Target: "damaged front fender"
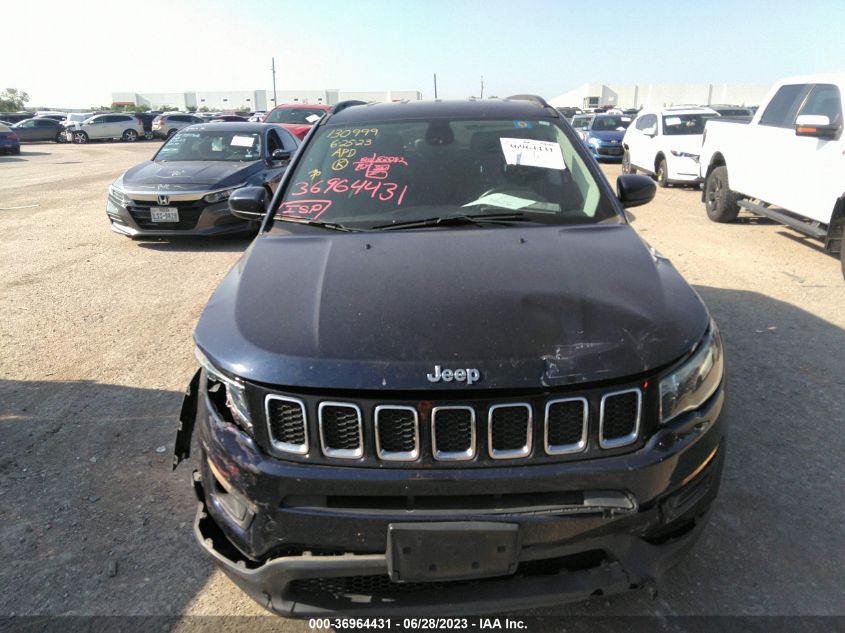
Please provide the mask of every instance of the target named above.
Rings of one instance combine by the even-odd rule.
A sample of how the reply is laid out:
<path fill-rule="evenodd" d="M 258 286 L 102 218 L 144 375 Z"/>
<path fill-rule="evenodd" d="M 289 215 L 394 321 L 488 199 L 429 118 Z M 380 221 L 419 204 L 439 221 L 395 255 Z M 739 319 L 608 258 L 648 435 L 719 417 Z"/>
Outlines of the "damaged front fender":
<path fill-rule="evenodd" d="M 179 419 L 179 424 L 174 444 L 173 465 L 173 471 L 183 461 L 189 458 L 192 436 L 197 413 L 201 368 L 193 376 L 185 393 Z"/>

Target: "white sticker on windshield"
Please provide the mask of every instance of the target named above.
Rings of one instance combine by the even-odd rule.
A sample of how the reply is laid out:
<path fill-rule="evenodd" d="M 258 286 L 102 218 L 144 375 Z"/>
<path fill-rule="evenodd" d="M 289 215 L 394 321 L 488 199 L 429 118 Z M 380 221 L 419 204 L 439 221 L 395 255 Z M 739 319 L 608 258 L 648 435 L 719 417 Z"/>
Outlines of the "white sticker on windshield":
<path fill-rule="evenodd" d="M 242 147 L 252 147 L 255 141 L 255 137 L 249 136 L 242 136 L 234 135 L 230 143 L 231 146 Z"/>
<path fill-rule="evenodd" d="M 551 169 L 562 170 L 566 169 L 560 146 L 557 143 L 530 139 L 506 138 L 502 137 L 500 141 L 507 164 L 516 165 L 531 166 Z"/>
<path fill-rule="evenodd" d="M 668 126 L 680 125 L 681 123 L 681 118 L 679 117 L 666 117 L 664 120 L 664 124 Z"/>
<path fill-rule="evenodd" d="M 624 122 L 629 122 L 632 120 L 631 117 L 622 116 L 621 119 Z"/>
<path fill-rule="evenodd" d="M 319 120 L 320 120 L 321 116 L 316 114 L 311 114 L 304 118 L 307 122 L 312 124 Z"/>
<path fill-rule="evenodd" d="M 520 209 L 526 207 L 535 203 L 535 200 L 527 199 L 502 193 L 496 193 L 483 196 L 475 201 L 463 205 L 463 207 L 467 207 L 479 205 L 491 205 L 514 210 Z"/>

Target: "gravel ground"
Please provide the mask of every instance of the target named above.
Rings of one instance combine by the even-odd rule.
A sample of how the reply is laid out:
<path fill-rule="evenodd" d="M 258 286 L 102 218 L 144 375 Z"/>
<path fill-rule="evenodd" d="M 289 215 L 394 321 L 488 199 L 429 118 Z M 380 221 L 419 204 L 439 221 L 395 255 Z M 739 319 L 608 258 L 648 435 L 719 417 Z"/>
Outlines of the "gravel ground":
<path fill-rule="evenodd" d="M 216 570 L 194 544 L 191 527 L 195 504 L 189 483 L 192 463 L 171 473 L 170 457 L 182 392 L 194 370 L 192 329 L 209 295 L 248 243 L 244 240 L 134 242 L 110 232 L 104 209 L 107 185 L 125 169 L 151 155 L 158 143 L 85 145 L 28 144 L 19 157 L 0 157 L 0 468 L 0 547 L 6 563 L 0 567 L 0 614 L 149 615 L 212 614 L 260 615 L 265 613 Z M 579 615 L 811 615 L 845 614 L 845 530 L 845 474 L 840 457 L 845 451 L 845 287 L 837 260 L 783 227 L 750 217 L 729 226 L 708 222 L 697 189 L 660 189 L 654 203 L 633 210 L 637 231 L 676 265 L 702 296 L 722 328 L 729 361 L 730 450 L 722 487 L 708 529 L 691 556 L 669 574 L 654 602 L 641 593 L 597 599 L 536 613 Z M 305 629 L 303 623 L 279 621 L 284 629 Z M 604 168 L 611 180 L 620 173 L 617 165 Z"/>

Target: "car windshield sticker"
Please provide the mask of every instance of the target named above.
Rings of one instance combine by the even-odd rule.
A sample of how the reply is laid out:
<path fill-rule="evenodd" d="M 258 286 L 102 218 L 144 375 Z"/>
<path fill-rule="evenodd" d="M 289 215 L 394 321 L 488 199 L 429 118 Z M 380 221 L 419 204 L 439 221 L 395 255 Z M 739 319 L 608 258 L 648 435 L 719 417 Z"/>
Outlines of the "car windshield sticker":
<path fill-rule="evenodd" d="M 244 136 L 234 135 L 230 143 L 231 146 L 240 147 L 252 147 L 255 141 L 255 137 L 249 136 Z"/>
<path fill-rule="evenodd" d="M 505 208 L 513 210 L 517 210 L 534 204 L 536 200 L 527 199 L 502 193 L 496 193 L 483 196 L 475 201 L 463 205 L 463 207 L 467 207 L 479 205 L 491 205 Z"/>
<path fill-rule="evenodd" d="M 622 116 L 621 119 L 624 122 L 629 122 L 632 120 L 631 117 Z"/>
<path fill-rule="evenodd" d="M 312 124 L 319 120 L 320 120 L 321 116 L 316 114 L 311 114 L 304 118 L 308 123 L 312 123 Z"/>
<path fill-rule="evenodd" d="M 664 120 L 664 124 L 668 126 L 673 126 L 682 124 L 681 123 L 681 118 L 679 117 L 666 117 Z"/>
<path fill-rule="evenodd" d="M 513 121 L 515 129 L 516 128 L 532 128 L 532 126 L 531 122 L 527 121 L 515 121 L 517 120 Z"/>
<path fill-rule="evenodd" d="M 511 165 L 531 166 L 565 171 L 566 167 L 563 158 L 560 145 L 554 142 L 543 141 L 531 139 L 508 138 L 502 137 L 500 141 L 506 162 Z"/>

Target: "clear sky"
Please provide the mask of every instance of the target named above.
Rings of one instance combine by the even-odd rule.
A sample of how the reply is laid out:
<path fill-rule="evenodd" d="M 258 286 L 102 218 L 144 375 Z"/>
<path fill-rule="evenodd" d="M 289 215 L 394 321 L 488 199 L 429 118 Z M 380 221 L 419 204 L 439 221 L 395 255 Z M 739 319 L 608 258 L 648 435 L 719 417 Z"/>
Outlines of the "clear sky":
<path fill-rule="evenodd" d="M 584 83 L 690 83 L 713 82 L 769 83 L 783 76 L 845 69 L 845 0 L 712 0 L 708 1 L 520 0 L 147 0 L 106 2 L 42 0 L 33 3 L 8 0 L 2 6 L 3 34 L 0 38 L 0 88 L 13 87 L 29 92 L 31 106 L 82 107 L 110 104 L 112 92 L 178 92 L 188 90 L 246 90 L 271 88 L 270 58 L 276 56 L 278 89 L 421 90 L 425 99 L 433 97 L 432 74 L 437 72 L 440 98 L 478 96 L 481 74 L 485 82 L 485 96 L 530 92 L 550 98 Z"/>

